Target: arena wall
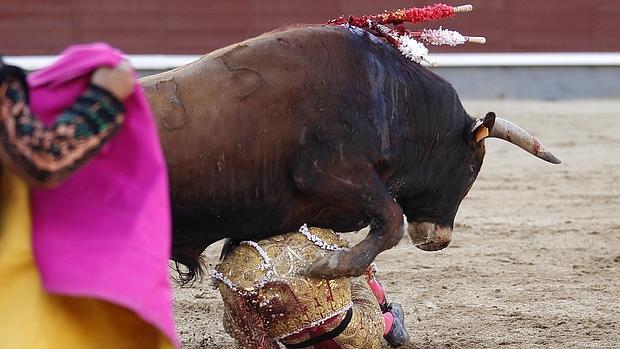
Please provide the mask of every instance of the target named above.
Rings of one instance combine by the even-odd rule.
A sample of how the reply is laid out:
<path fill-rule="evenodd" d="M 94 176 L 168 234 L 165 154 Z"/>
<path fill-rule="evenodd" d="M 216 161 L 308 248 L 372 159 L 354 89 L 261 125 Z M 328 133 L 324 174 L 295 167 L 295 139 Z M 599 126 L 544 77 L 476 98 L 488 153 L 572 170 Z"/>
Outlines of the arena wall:
<path fill-rule="evenodd" d="M 175 1 L 165 0 L 96 0 L 2 0 L 0 4 L 0 52 L 7 55 L 36 55 L 55 54 L 68 45 L 79 42 L 107 41 L 129 53 L 138 54 L 203 54 L 223 46 L 293 23 L 323 23 L 339 15 L 379 13 L 385 9 L 390 9 L 431 4 L 438 1 L 370 0 L 315 0 L 311 1 L 289 0 L 241 0 L 225 1 L 191 0 Z M 438 48 L 435 52 L 603 52 L 620 51 L 620 1 L 598 0 L 549 0 L 527 1 L 505 0 L 479 0 L 445 1 L 453 5 L 472 3 L 476 9 L 474 13 L 460 15 L 433 25 L 458 30 L 466 34 L 487 36 L 488 45 L 469 45 L 456 48 Z"/>
<path fill-rule="evenodd" d="M 57 53 L 70 44 L 97 41 L 106 41 L 130 54 L 132 62 L 142 76 L 183 65 L 212 50 L 294 23 L 324 23 L 331 18 L 347 14 L 357 15 L 378 13 L 385 9 L 430 5 L 437 1 L 371 0 L 254 0 L 213 1 L 203 0 L 168 1 L 158 0 L 109 0 L 105 1 L 83 0 L 0 0 L 0 53 L 7 55 L 6 60 L 33 71 L 49 64 Z M 465 45 L 457 47 L 432 47 L 431 52 L 441 66 L 434 70 L 452 83 L 464 98 L 525 98 L 548 99 L 585 98 L 620 98 L 620 1 L 598 0 L 549 0 L 527 1 L 505 0 L 450 0 L 449 4 L 473 3 L 476 11 L 425 26 L 450 28 L 469 35 L 487 36 L 487 45 Z"/>

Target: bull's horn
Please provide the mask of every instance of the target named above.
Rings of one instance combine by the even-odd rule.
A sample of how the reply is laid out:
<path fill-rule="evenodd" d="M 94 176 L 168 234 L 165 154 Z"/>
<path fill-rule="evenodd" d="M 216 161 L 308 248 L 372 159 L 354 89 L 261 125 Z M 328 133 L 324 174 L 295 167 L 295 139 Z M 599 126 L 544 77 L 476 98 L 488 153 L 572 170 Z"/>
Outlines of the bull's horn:
<path fill-rule="evenodd" d="M 497 117 L 499 118 L 495 118 L 495 123 L 491 129 L 488 137 L 500 138 L 516 145 L 535 156 L 551 163 L 558 164 L 562 162 L 550 152 L 546 151 L 540 143 L 530 134 L 515 124 L 507 120 Z"/>

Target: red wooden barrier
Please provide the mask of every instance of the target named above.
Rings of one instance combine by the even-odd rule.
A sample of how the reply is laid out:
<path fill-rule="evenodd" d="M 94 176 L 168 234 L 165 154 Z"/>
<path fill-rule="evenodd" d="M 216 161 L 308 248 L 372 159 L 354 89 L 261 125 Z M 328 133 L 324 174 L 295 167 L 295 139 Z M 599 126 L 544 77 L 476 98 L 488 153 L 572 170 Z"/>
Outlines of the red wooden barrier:
<path fill-rule="evenodd" d="M 181 1 L 157 0 L 2 0 L 0 4 L 0 52 L 7 55 L 55 54 L 69 44 L 81 42 L 106 41 L 130 53 L 137 54 L 167 53 L 172 54 L 201 54 L 288 24 L 299 23 L 323 23 L 340 15 L 378 13 L 385 9 L 433 4 L 437 1 L 369 0 L 263 0 L 259 1 L 243 0 L 214 1 L 206 0 L 185 0 Z M 547 52 L 570 51 L 620 51 L 620 1 L 604 0 L 546 0 L 528 1 L 506 0 L 465 0 L 461 1 L 443 0 L 451 5 L 471 3 L 476 7 L 474 12 L 425 26 L 457 30 L 466 35 L 482 35 L 487 37 L 488 45 L 467 45 L 454 48 L 432 48 L 432 52 Z"/>

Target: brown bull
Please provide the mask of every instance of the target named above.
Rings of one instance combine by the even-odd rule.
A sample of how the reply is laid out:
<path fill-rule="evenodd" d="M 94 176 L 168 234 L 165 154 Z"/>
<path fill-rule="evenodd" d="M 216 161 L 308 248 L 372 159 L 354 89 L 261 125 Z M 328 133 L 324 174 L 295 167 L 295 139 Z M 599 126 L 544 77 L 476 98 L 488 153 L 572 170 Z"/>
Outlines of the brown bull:
<path fill-rule="evenodd" d="M 342 26 L 304 26 L 276 31 L 218 50 L 187 66 L 146 78 L 142 82 L 157 118 L 163 147 L 169 165 L 174 227 L 173 259 L 188 266 L 192 277 L 199 268 L 199 254 L 210 244 L 223 238 L 238 240 L 257 239 L 283 232 L 293 231 L 303 224 L 353 232 L 370 224 L 370 233 L 362 242 L 346 251 L 335 252 L 316 262 L 309 274 L 331 277 L 337 275 L 359 275 L 379 253 L 396 245 L 403 235 L 403 212 L 410 223 L 410 233 L 423 250 L 443 249 L 449 243 L 457 209 L 477 176 L 485 153 L 484 137 L 498 137 L 510 141 L 542 159 L 555 163 L 560 162 L 525 131 L 491 113 L 477 120 L 467 115 L 451 85 L 425 68 L 404 58 L 397 50 L 365 32 Z"/>

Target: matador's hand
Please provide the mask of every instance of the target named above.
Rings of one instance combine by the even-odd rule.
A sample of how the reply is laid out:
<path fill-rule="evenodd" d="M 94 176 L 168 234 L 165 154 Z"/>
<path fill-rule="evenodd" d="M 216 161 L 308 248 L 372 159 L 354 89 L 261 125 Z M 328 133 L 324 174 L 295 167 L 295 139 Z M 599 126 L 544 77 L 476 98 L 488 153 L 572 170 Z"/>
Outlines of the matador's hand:
<path fill-rule="evenodd" d="M 119 101 L 123 101 L 129 97 L 134 92 L 135 80 L 131 71 L 131 69 L 127 61 L 123 61 L 113 68 L 107 67 L 98 68 L 93 74 L 91 80 L 93 84 L 106 90 L 116 97 Z"/>

